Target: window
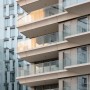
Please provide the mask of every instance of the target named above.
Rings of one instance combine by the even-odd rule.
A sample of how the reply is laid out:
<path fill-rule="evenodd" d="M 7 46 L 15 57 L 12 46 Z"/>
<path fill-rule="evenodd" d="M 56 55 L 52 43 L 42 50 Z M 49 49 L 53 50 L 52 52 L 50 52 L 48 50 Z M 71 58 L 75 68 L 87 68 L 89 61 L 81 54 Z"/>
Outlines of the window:
<path fill-rule="evenodd" d="M 5 20 L 5 25 L 6 27 L 10 26 L 10 19 L 8 18 L 6 19 Z"/>
<path fill-rule="evenodd" d="M 65 37 L 70 35 L 71 34 L 70 29 L 71 31 L 70 22 L 67 22 L 63 24 L 63 39 L 64 41 Z"/>
<path fill-rule="evenodd" d="M 15 29 L 11 29 L 10 32 L 10 37 L 14 37 L 15 35 Z"/>
<path fill-rule="evenodd" d="M 88 76 L 82 76 L 78 77 L 78 90 L 87 90 L 88 86 L 87 87 L 88 83 Z"/>
<path fill-rule="evenodd" d="M 78 61 L 77 62 L 78 64 L 87 63 L 87 46 L 81 46 L 83 47 L 79 47 L 77 50 L 77 59 Z"/>
<path fill-rule="evenodd" d="M 13 82 L 15 81 L 15 74 L 12 70 L 12 72 L 10 72 L 10 81 Z"/>
<path fill-rule="evenodd" d="M 5 61 L 5 65 L 6 71 L 9 71 L 10 69 L 10 62 L 9 61 Z"/>
<path fill-rule="evenodd" d="M 71 54 L 69 49 L 68 51 L 64 51 L 63 53 L 63 57 L 64 63 L 63 63 L 65 68 L 65 66 L 67 66 L 71 65 Z"/>
<path fill-rule="evenodd" d="M 88 18 L 86 17 L 81 17 L 83 18 L 79 18 L 78 20 L 78 24 L 77 31 L 78 29 L 77 33 L 87 32 L 88 30 Z"/>
<path fill-rule="evenodd" d="M 14 83 L 12 83 L 12 90 L 14 90 Z"/>
<path fill-rule="evenodd" d="M 10 8 L 10 15 L 13 14 L 14 14 L 14 7 L 13 6 L 8 8 Z"/>

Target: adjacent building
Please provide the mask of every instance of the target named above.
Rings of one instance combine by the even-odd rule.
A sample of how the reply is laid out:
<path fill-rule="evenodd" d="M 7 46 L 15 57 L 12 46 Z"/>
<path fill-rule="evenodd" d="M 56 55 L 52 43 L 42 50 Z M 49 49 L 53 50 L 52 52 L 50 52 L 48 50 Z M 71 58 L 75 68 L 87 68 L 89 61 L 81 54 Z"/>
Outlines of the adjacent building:
<path fill-rule="evenodd" d="M 21 85 L 19 83 L 16 79 L 18 66 L 21 65 L 22 62 L 23 66 L 27 65 L 26 61 L 25 63 L 21 61 L 19 63 L 18 61 L 17 48 L 16 50 L 17 44 L 17 42 L 22 39 L 24 38 L 24 36 L 20 34 L 17 28 L 16 27 L 16 23 L 18 14 L 22 14 L 23 12 L 23 11 L 19 6 L 16 1 L 17 0 L 0 0 L 0 90 L 28 90 L 28 87 Z"/>
<path fill-rule="evenodd" d="M 22 84 L 28 86 L 33 90 L 90 90 L 90 38 L 90 0 L 17 0 L 17 3 L 27 12 L 19 16 L 17 22 L 17 27 L 21 33 L 27 37 L 27 38 L 19 42 L 18 43 L 18 55 L 19 55 L 21 59 L 19 61 L 24 60 L 30 63 L 31 64 L 24 68 L 21 66 L 18 67 L 18 71 L 17 80 Z"/>

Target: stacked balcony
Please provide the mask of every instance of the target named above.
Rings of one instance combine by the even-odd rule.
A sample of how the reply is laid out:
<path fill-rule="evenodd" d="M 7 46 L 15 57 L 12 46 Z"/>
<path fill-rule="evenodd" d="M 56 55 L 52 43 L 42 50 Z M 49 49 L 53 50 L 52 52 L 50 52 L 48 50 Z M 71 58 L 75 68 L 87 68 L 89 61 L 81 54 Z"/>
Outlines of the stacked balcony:
<path fill-rule="evenodd" d="M 88 0 L 84 1 L 86 0 L 64 0 L 63 2 L 59 2 L 54 0 L 49 1 L 45 0 L 36 0 L 32 1 L 27 0 L 26 2 L 23 0 L 20 1 L 18 1 L 18 2 L 22 8 L 26 10 L 28 13 L 22 18 L 18 19 L 17 27 L 18 27 L 20 32 L 26 36 L 27 36 L 27 39 L 23 40 L 22 41 L 18 43 L 18 48 L 17 46 L 18 53 L 21 59 L 29 62 L 32 65 L 25 67 L 27 68 L 20 67 L 18 68 L 18 72 L 17 81 L 18 79 L 21 84 L 27 85 L 32 87 L 37 86 L 35 87 L 36 89 L 34 90 L 38 90 L 40 89 L 37 89 L 39 85 L 42 85 L 42 90 L 44 90 L 44 86 L 43 85 L 48 84 L 52 84 L 49 89 L 57 90 L 59 89 L 58 85 L 56 85 L 57 82 L 58 84 L 58 79 L 66 78 L 69 77 L 73 77 L 84 74 L 89 74 L 90 60 L 89 53 L 90 55 L 90 40 L 89 42 L 90 34 L 90 21 L 87 20 L 87 18 L 79 19 L 74 23 L 66 24 L 65 21 L 71 20 L 90 13 L 90 10 L 88 9 L 90 4 L 90 1 Z M 64 89 L 62 90 L 72 90 L 70 86 L 66 86 L 62 88 Z M 54 84 L 55 82 L 56 87 L 52 88 L 53 82 Z M 85 8 L 81 10 L 80 12 L 80 10 L 83 6 Z M 46 1 L 49 4 L 45 4 Z M 71 48 L 74 48 L 72 51 Z M 69 51 L 66 50 L 68 49 Z M 80 70 L 83 69 L 82 71 Z M 85 7 L 86 5 L 86 9 Z M 78 7 L 78 11 L 77 9 Z M 29 13 L 30 11 L 30 15 Z M 80 47 L 81 45 L 81 49 Z"/>
<path fill-rule="evenodd" d="M 86 15 L 85 17 L 81 17 L 76 20 L 68 22 L 66 22 L 62 24 L 60 24 L 60 28 L 58 28 L 55 30 L 57 31 L 49 34 L 48 34 L 37 37 L 30 39 L 25 40 L 18 43 L 18 54 L 20 55 L 21 59 L 27 60 L 28 62 L 32 62 L 44 59 L 48 59 L 52 57 L 55 58 L 59 50 L 71 48 L 82 45 L 89 44 L 90 42 L 89 40 L 90 36 L 90 24 L 89 26 L 90 22 L 89 24 L 90 20 L 88 15 L 88 18 Z"/>
<path fill-rule="evenodd" d="M 49 6 L 43 7 L 43 8 L 41 7 L 40 9 L 36 9 L 31 12 L 29 13 L 31 14 L 25 15 L 25 17 L 18 19 L 17 27 L 19 28 L 19 31 L 25 35 L 30 38 L 46 34 L 54 31 L 57 27 L 59 22 L 60 22 L 71 19 L 85 15 L 90 13 L 89 11 L 90 11 L 88 7 L 87 8 L 85 7 L 89 5 L 86 5 L 90 3 L 90 1 L 88 0 L 85 1 L 85 0 L 80 1 L 82 0 L 77 0 L 77 2 L 75 2 L 71 0 L 73 2 L 68 5 L 67 2 L 69 3 L 68 0 L 67 0 L 63 2 L 57 2 L 57 4 L 53 4 Z M 72 6 L 71 8 L 76 6 L 77 7 L 78 5 L 82 6 L 79 8 L 81 9 L 83 7 L 82 4 L 86 6 L 84 6 L 85 8 L 81 10 L 82 12 L 82 13 L 80 12 L 79 14 L 77 13 L 70 12 L 69 13 L 68 8 L 70 9 L 70 6 Z M 77 12 L 80 9 L 75 9 L 76 10 L 72 10 L 75 11 Z M 52 0 L 54 1 L 56 0 Z M 74 4 L 75 6 L 73 6 Z"/>
<path fill-rule="evenodd" d="M 36 61 L 32 63 L 31 62 L 31 67 L 23 68 L 24 67 L 19 67 L 18 70 L 19 70 L 17 79 L 21 82 L 20 83 L 24 84 L 28 84 L 28 83 L 32 86 L 38 85 L 37 84 L 37 82 L 39 86 L 42 82 L 43 85 L 45 81 L 46 84 L 53 82 L 52 81 L 55 83 L 59 80 L 56 78 L 62 78 L 74 76 L 79 75 L 85 74 L 89 74 L 90 66 L 90 59 L 89 61 L 90 57 L 89 55 L 90 53 L 90 45 L 85 45 L 87 46 L 83 46 L 75 48 L 62 51 L 58 52 L 59 53 L 59 57 L 57 53 L 57 58 L 47 59 L 49 60 Z"/>

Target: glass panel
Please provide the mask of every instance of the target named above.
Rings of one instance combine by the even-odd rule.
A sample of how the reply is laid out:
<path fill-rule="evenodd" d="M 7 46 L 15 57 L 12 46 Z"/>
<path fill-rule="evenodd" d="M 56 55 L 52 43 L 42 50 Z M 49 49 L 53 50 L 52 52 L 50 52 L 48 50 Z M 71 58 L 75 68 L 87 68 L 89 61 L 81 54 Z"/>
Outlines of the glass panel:
<path fill-rule="evenodd" d="M 88 47 L 84 46 L 77 49 L 77 59 L 78 61 L 77 62 L 78 64 L 87 63 L 87 48 Z"/>
<path fill-rule="evenodd" d="M 64 7 L 66 7 L 70 5 L 70 1 L 72 0 L 64 0 Z"/>
<path fill-rule="evenodd" d="M 63 55 L 64 63 L 64 67 L 67 66 L 71 65 L 71 60 L 70 56 L 71 58 L 70 51 L 67 51 L 63 53 L 64 57 Z"/>
<path fill-rule="evenodd" d="M 88 86 L 88 76 L 82 76 L 78 77 L 78 90 L 87 90 Z"/>
<path fill-rule="evenodd" d="M 49 44 L 50 44 L 51 40 L 51 34 L 48 34 L 44 36 L 44 45 Z"/>
<path fill-rule="evenodd" d="M 70 35 L 70 23 L 66 22 L 68 23 L 64 23 L 63 26 L 63 37 L 65 40 L 65 37 Z"/>
<path fill-rule="evenodd" d="M 46 7 L 44 10 L 45 14 L 45 17 L 49 16 L 54 15 L 57 13 L 58 13 L 59 9 L 59 5 L 57 4 L 50 7 Z M 61 11 L 62 11 L 62 10 L 61 9 Z"/>
<path fill-rule="evenodd" d="M 59 61 L 57 60 L 55 61 L 51 61 L 51 71 L 54 71 L 59 69 Z"/>
<path fill-rule="evenodd" d="M 87 0 L 78 0 L 78 4 L 79 3 L 86 1 Z"/>
<path fill-rule="evenodd" d="M 45 62 L 44 65 L 44 72 L 49 72 L 50 70 L 50 62 Z"/>
<path fill-rule="evenodd" d="M 57 40 L 57 33 L 52 33 L 51 36 L 51 42 L 56 42 Z"/>
<path fill-rule="evenodd" d="M 78 33 L 86 32 L 88 29 L 88 21 L 87 17 L 82 18 L 78 19 L 78 23 L 77 32 Z"/>
<path fill-rule="evenodd" d="M 43 63 L 38 63 L 40 64 L 36 64 L 36 73 L 43 73 Z"/>
<path fill-rule="evenodd" d="M 58 4 L 57 4 L 46 7 L 38 10 L 36 10 L 32 12 L 28 15 L 26 14 L 25 16 L 23 13 L 23 17 L 19 19 L 18 20 L 18 25 L 26 24 L 39 20 L 49 16 L 54 15 L 60 13 L 64 11 L 63 8 L 62 3 Z"/>
<path fill-rule="evenodd" d="M 71 90 L 71 80 L 64 80 L 63 82 L 63 86 L 64 90 Z"/>

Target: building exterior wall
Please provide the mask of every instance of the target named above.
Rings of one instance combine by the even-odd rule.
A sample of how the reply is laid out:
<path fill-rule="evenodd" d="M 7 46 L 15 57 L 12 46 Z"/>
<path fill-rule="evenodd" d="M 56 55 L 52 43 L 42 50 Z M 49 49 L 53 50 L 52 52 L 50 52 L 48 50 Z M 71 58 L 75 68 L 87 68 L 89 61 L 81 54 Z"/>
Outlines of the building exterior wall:
<path fill-rule="evenodd" d="M 72 7 L 66 8 L 67 6 L 68 5 L 64 6 L 65 11 L 63 15 L 63 13 L 58 14 L 54 16 L 54 13 L 48 13 L 48 10 L 44 8 L 45 9 L 41 9 L 41 11 L 38 10 L 32 13 L 31 14 L 31 18 L 36 21 L 34 22 L 26 22 L 29 23 L 24 25 L 23 26 L 22 22 L 18 24 L 22 24 L 21 26 L 18 26 L 18 27 L 23 34 L 30 38 L 31 42 L 31 44 L 28 43 L 28 45 L 25 43 L 27 43 L 26 39 L 24 40 L 25 46 L 24 48 L 23 46 L 21 50 L 18 54 L 20 55 L 21 59 L 26 59 L 26 61 L 30 62 L 30 66 L 27 71 L 27 66 L 26 69 L 21 66 L 20 68 L 19 66 L 19 75 L 17 78 L 21 84 L 27 85 L 32 88 L 30 89 L 33 90 L 58 90 L 89 90 L 90 88 L 89 86 L 90 82 L 90 75 L 89 68 L 88 68 L 90 65 L 90 43 L 88 38 L 87 38 L 90 34 L 90 15 L 88 15 L 89 12 L 77 14 L 77 6 L 80 10 L 80 7 L 76 4 L 81 3 L 81 1 L 81 0 L 76 2 L 76 0 L 75 1 L 71 0 L 70 4 L 71 6 L 72 3 Z M 67 0 L 60 0 L 59 0 L 60 6 L 62 3 L 60 3 Z M 67 1 L 62 4 L 69 4 L 69 2 L 68 0 Z M 57 8 L 58 10 L 58 7 L 52 6 L 53 8 Z M 49 32 L 49 29 L 53 29 L 53 30 Z M 83 7 L 82 4 L 81 5 L 83 8 L 86 4 L 85 3 Z M 29 6 L 26 5 L 26 10 Z M 45 28 L 48 31 L 46 32 L 45 33 Z M 76 13 L 73 11 L 75 8 Z M 56 26 L 55 31 L 53 28 Z M 33 33 L 33 34 L 31 37 L 30 34 Z M 74 2 L 76 6 L 73 6 L 74 4 Z M 49 11 L 53 11 L 52 9 Z M 82 0 L 82 2 L 85 1 L 83 0 Z M 89 2 L 86 3 L 88 3 L 90 4 Z M 48 16 L 50 17 L 45 17 Z M 82 39 L 83 36 L 83 41 Z M 24 44 L 20 44 L 23 45 L 24 45 Z M 71 9 L 71 13 L 70 11 Z"/>

